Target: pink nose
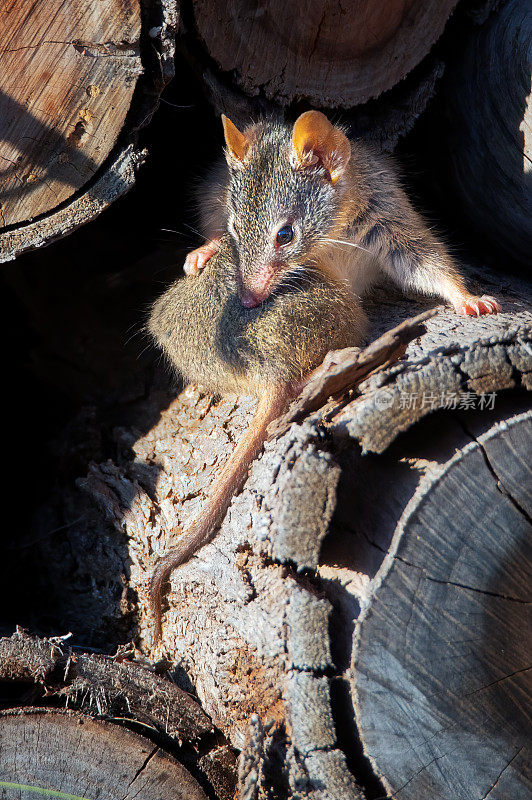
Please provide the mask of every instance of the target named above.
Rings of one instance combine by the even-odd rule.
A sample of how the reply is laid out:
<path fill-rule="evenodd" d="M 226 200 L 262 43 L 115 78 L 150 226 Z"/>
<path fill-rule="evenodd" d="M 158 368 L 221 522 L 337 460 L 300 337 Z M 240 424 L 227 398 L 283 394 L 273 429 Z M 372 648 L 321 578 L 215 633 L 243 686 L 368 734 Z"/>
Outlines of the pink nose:
<path fill-rule="evenodd" d="M 246 308 L 251 309 L 256 307 L 261 304 L 267 295 L 263 295 L 257 294 L 246 289 L 243 289 L 240 294 L 241 304 Z"/>

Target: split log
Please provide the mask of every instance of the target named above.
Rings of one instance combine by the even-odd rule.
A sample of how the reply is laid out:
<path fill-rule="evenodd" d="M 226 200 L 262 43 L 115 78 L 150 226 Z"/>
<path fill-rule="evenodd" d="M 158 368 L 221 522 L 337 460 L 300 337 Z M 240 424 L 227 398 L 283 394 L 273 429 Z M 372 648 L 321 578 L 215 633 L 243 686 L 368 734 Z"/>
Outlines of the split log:
<path fill-rule="evenodd" d="M 139 0 L 100 2 L 61 0 L 38 4 L 26 0 L 8 5 L 0 17 L 0 261 L 10 260 L 28 248 L 38 247 L 92 219 L 133 185 L 136 169 L 145 157 L 136 144 L 138 130 L 151 118 L 161 91 L 173 74 L 173 56 L 176 16 L 174 0 L 149 0 L 142 13 Z"/>
<path fill-rule="evenodd" d="M 340 514 L 333 523 L 344 533 L 323 549 L 320 575 L 332 585 L 334 629 L 337 633 L 338 654 L 345 666 L 341 691 L 351 701 L 354 727 L 384 795 L 413 800 L 483 797 L 526 799 L 531 793 L 530 724 L 532 678 L 528 630 L 532 566 L 531 549 L 532 473 L 529 456 L 532 446 L 532 411 L 517 412 L 519 404 L 498 398 L 497 415 L 467 411 L 426 420 L 387 450 L 385 457 L 367 458 L 352 451 L 342 465 L 339 499 Z M 358 498 L 349 508 L 341 501 L 344 496 Z M 355 581 L 360 572 L 367 576 L 362 586 Z"/>
<path fill-rule="evenodd" d="M 532 39 L 532 20 L 527 8 L 520 0 L 499 4 L 498 10 L 468 36 L 445 78 L 443 92 L 446 123 L 442 151 L 446 153 L 446 170 L 453 195 L 460 200 L 465 214 L 486 239 L 523 266 L 530 266 L 532 249 L 532 98 L 530 80 L 530 43 Z"/>
<path fill-rule="evenodd" d="M 372 140 L 384 151 L 392 151 L 400 138 L 410 130 L 433 96 L 444 68 L 441 55 L 428 53 L 442 33 L 457 1 L 421 3 L 416 0 L 383 4 L 372 0 L 362 0 L 344 7 L 341 3 L 270 3 L 264 6 L 242 2 L 215 3 L 196 0 L 183 16 L 179 48 L 202 82 L 216 111 L 225 113 L 241 126 L 260 115 L 279 114 L 279 110 L 315 107 L 326 109 L 344 109 L 343 122 L 349 125 L 352 135 Z"/>
<path fill-rule="evenodd" d="M 355 393 L 298 418 L 267 444 L 240 495 L 235 499 L 217 537 L 171 577 L 160 650 L 152 647 L 146 585 L 155 560 L 171 546 L 173 531 L 198 514 L 213 476 L 252 414 L 252 401 L 227 398 L 215 401 L 192 386 L 184 390 L 144 437 L 124 430 L 116 434 L 136 455 L 93 465 L 82 487 L 96 505 L 95 520 L 116 555 L 115 573 L 106 576 L 111 601 L 105 627 L 118 630 L 125 610 L 118 600 L 126 582 L 138 615 L 138 639 L 150 661 L 165 655 L 192 683 L 205 710 L 236 747 L 243 750 L 240 767 L 240 797 L 264 797 L 268 787 L 302 798 L 362 798 L 372 784 L 377 795 L 412 781 L 415 800 L 457 798 L 448 787 L 471 778 L 473 787 L 486 791 L 521 745 L 509 716 L 507 697 L 522 690 L 522 652 L 499 620 L 506 601 L 492 594 L 516 599 L 512 632 L 524 607 L 505 561 L 508 552 L 494 544 L 498 531 L 513 531 L 507 545 L 517 547 L 526 527 L 513 503 L 522 475 L 523 450 L 513 441 L 529 423 L 516 390 L 532 389 L 532 314 L 521 284 L 494 276 L 482 269 L 483 289 L 499 296 L 507 313 L 488 318 L 463 319 L 446 310 L 426 321 L 427 333 L 410 344 L 403 359 L 370 375 Z M 83 615 L 95 585 L 101 586 L 101 563 L 87 554 L 87 521 L 79 522 L 80 499 L 69 493 L 64 531 L 35 543 L 35 558 L 53 565 L 53 581 L 63 589 L 70 622 L 78 633 L 95 628 Z M 388 643 L 403 620 L 406 640 L 392 643 L 398 677 L 409 677 L 415 712 L 410 720 L 393 714 L 409 739 L 404 754 L 390 739 L 386 758 L 372 732 L 378 710 L 384 738 L 386 713 L 398 695 L 387 691 L 375 702 L 379 678 L 387 687 L 394 674 L 379 674 L 373 642 Z M 458 681 L 430 694 L 431 679 L 444 681 L 441 649 L 462 647 L 448 633 L 452 610 L 462 615 L 454 627 L 477 623 L 470 648 L 449 651 L 462 657 L 461 672 L 475 672 L 478 683 L 464 685 L 465 700 Z M 431 303 L 381 294 L 368 307 L 375 335 Z M 455 422 L 459 405 L 473 404 L 488 427 L 479 445 Z M 500 491 L 491 471 L 483 468 L 482 447 L 507 455 Z M 433 495 L 442 516 L 423 542 L 417 520 Z M 449 757 L 453 721 L 461 728 L 460 745 L 472 764 Z M 511 787 L 527 785 L 520 754 L 506 772 Z M 500 753 L 479 778 L 493 752 L 490 735 L 498 718 Z M 419 605 L 412 587 L 413 578 L 434 608 Z M 393 558 L 402 548 L 423 573 Z M 418 432 L 424 449 L 416 455 L 408 438 Z M 467 726 L 463 719 L 482 708 L 485 713 Z M 418 720 L 427 742 L 409 732 Z M 441 406 L 437 426 L 425 418 Z M 402 615 L 386 618 L 385 605 Z M 423 472 L 434 477 L 432 483 L 422 485 Z M 486 408 L 494 391 L 495 410 Z M 474 411 L 466 417 L 472 431 Z M 466 576 L 467 563 L 476 573 Z"/>

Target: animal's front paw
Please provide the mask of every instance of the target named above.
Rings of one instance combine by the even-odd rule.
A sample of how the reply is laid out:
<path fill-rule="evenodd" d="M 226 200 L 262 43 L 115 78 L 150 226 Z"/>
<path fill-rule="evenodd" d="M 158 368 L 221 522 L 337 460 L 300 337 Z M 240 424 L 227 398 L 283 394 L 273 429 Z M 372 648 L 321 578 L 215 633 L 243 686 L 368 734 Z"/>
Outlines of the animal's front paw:
<path fill-rule="evenodd" d="M 217 237 L 189 253 L 186 258 L 184 264 L 184 271 L 187 276 L 197 276 L 201 270 L 205 267 L 208 262 L 219 249 L 220 241 Z"/>
<path fill-rule="evenodd" d="M 490 296 L 483 295 L 479 297 L 470 295 L 461 298 L 458 302 L 454 304 L 454 308 L 457 313 L 461 315 L 478 316 L 489 314 L 495 314 L 501 311 L 501 307 L 497 300 Z"/>

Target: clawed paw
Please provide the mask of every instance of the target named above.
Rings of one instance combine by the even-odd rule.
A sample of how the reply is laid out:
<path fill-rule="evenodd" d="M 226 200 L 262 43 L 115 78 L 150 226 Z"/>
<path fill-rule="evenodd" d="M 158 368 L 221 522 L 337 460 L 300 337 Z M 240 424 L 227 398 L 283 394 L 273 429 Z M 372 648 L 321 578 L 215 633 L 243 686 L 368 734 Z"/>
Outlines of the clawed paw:
<path fill-rule="evenodd" d="M 459 315 L 478 316 L 490 314 L 495 314 L 501 311 L 501 307 L 497 300 L 490 296 L 484 295 L 480 297 L 472 296 L 467 296 L 454 305 L 455 310 Z"/>
<path fill-rule="evenodd" d="M 209 259 L 204 256 L 201 252 L 202 248 L 200 248 L 188 254 L 184 263 L 184 271 L 186 275 L 191 276 L 198 275 Z"/>
<path fill-rule="evenodd" d="M 219 239 L 213 239 L 202 246 L 190 252 L 187 256 L 184 263 L 184 271 L 187 276 L 197 276 L 206 265 L 208 262 L 219 249 Z"/>

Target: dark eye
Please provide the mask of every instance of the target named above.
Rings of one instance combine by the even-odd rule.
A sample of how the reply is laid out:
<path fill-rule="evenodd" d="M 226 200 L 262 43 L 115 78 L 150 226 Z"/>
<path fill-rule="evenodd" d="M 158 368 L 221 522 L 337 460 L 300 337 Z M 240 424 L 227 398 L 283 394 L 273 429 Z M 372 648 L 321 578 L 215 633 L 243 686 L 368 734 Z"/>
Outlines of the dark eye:
<path fill-rule="evenodd" d="M 278 230 L 276 237 L 276 244 L 279 246 L 283 246 L 289 244 L 293 239 L 294 235 L 294 231 L 292 225 L 287 224 L 282 227 Z"/>

